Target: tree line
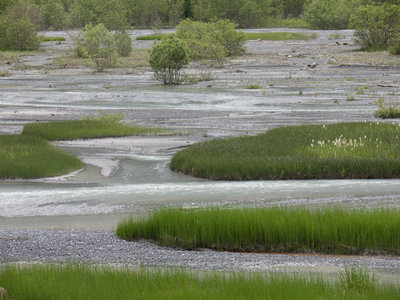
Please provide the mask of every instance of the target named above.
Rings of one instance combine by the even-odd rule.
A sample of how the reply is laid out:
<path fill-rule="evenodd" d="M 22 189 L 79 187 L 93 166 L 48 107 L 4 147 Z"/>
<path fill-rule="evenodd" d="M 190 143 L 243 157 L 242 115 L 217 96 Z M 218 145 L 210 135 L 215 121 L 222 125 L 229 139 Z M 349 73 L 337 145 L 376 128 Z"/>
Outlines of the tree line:
<path fill-rule="evenodd" d="M 0 5 L 0 13 L 6 13 L 16 7 L 20 11 L 27 14 L 30 22 L 42 29 L 52 29 L 81 28 L 88 24 L 103 24 L 109 29 L 116 29 L 127 28 L 132 26 L 141 27 L 176 26 L 181 20 L 189 18 L 193 20 L 207 22 L 213 19 L 229 19 L 242 28 L 273 26 L 274 20 L 285 18 L 304 18 L 312 27 L 327 29 L 339 29 L 348 27 L 352 13 L 361 5 L 373 5 L 385 3 L 389 4 L 400 5 L 400 0 L 1 0 Z"/>

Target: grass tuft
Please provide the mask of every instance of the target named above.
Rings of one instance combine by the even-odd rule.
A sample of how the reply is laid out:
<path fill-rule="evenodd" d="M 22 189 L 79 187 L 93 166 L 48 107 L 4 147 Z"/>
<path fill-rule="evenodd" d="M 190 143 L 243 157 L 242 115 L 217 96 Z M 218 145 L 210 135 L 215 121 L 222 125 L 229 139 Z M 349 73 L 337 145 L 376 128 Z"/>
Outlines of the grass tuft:
<path fill-rule="evenodd" d="M 57 149 L 49 144 L 47 141 L 37 137 L 17 135 L 0 135 L 0 179 L 12 179 L 21 178 L 25 179 L 55 176 L 64 174 L 81 169 L 84 165 L 80 160 L 72 155 Z"/>
<path fill-rule="evenodd" d="M 378 109 L 375 113 L 377 117 L 385 119 L 390 118 L 400 118 L 400 110 L 398 101 L 388 105 L 385 105 L 384 98 L 382 97 L 376 101 L 377 106 L 378 104 Z"/>
<path fill-rule="evenodd" d="M 366 276 L 359 276 L 361 272 L 355 272 L 351 269 L 349 275 L 356 284 L 350 284 L 345 280 L 340 279 L 335 282 L 330 282 L 317 274 L 305 274 L 301 275 L 273 272 L 263 273 L 205 272 L 200 273 L 183 270 L 165 269 L 148 269 L 140 268 L 135 270 L 79 265 L 8 265 L 0 268 L 0 282 L 7 291 L 5 300 L 16 299 L 119 299 L 264 299 L 330 299 L 398 299 L 400 295 L 400 286 L 389 284 L 377 284 Z"/>
<path fill-rule="evenodd" d="M 148 219 L 136 221 L 129 219 L 120 223 L 117 228 L 117 235 L 124 239 L 149 239 L 157 241 L 161 245 L 175 247 L 182 247 L 186 249 L 207 248 L 219 250 L 246 252 L 287 252 L 353 254 L 400 254 L 400 211 L 394 211 L 382 209 L 366 210 L 350 210 L 338 208 L 331 208 L 313 209 L 301 207 L 297 208 L 219 209 L 213 208 L 196 210 L 166 209 L 155 211 Z"/>
<path fill-rule="evenodd" d="M 400 178 L 400 127 L 394 124 L 376 123 L 341 123 L 329 125 L 308 125 L 277 128 L 256 136 L 248 136 L 229 139 L 220 139 L 193 145 L 175 154 L 171 161 L 170 166 L 172 170 L 199 177 L 218 180 L 254 180 L 277 179 L 310 179 L 317 178 L 321 179 L 352 178 Z"/>

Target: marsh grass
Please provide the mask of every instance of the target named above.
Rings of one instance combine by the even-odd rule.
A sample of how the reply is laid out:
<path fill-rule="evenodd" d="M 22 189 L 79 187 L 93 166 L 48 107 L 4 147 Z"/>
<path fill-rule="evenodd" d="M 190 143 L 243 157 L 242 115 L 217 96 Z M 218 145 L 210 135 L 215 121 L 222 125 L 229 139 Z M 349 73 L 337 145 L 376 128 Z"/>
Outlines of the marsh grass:
<path fill-rule="evenodd" d="M 364 299 L 398 299 L 400 295 L 399 286 L 387 284 L 378 284 L 366 276 L 359 276 L 360 272 L 354 272 L 350 269 L 355 275 L 349 274 L 353 280 L 346 281 L 346 276 L 334 282 L 329 282 L 320 275 L 314 274 L 296 274 L 272 272 L 265 273 L 201 272 L 193 272 L 186 270 L 162 269 L 148 269 L 140 268 L 135 270 L 79 265 L 8 265 L 0 267 L 0 283 L 8 291 L 6 300 L 15 299 L 55 299 L 59 300 L 70 299 L 213 299 L 302 299 Z M 362 284 L 348 284 L 352 282 L 358 282 Z"/>
<path fill-rule="evenodd" d="M 277 128 L 256 136 L 239 137 L 230 139 L 222 139 L 196 144 L 175 154 L 170 163 L 171 169 L 182 173 L 204 178 L 220 180 L 253 180 L 276 179 L 300 179 L 319 178 L 323 179 L 346 178 L 400 178 L 400 126 L 392 124 L 370 122 L 372 123 L 343 123 L 328 125 L 308 125 Z M 354 140 L 361 141 L 362 145 L 354 146 Z M 340 138 L 341 143 L 332 143 Z"/>
<path fill-rule="evenodd" d="M 66 40 L 65 37 L 48 36 L 43 36 L 41 37 L 40 37 L 42 42 L 51 42 L 58 41 L 62 42 L 60 41 L 64 41 Z"/>
<path fill-rule="evenodd" d="M 245 39 L 248 40 L 270 40 L 274 41 L 283 40 L 307 40 L 314 39 L 318 36 L 315 33 L 310 35 L 305 34 L 296 32 L 270 32 L 266 33 L 245 33 Z"/>
<path fill-rule="evenodd" d="M 84 164 L 77 158 L 70 154 L 61 151 L 52 146 L 46 141 L 40 138 L 36 137 L 17 135 L 0 135 L 0 179 L 31 178 L 47 177 L 65 174 L 82 168 Z"/>
<path fill-rule="evenodd" d="M 67 140 L 92 138 L 113 137 L 140 135 L 156 135 L 167 134 L 167 131 L 159 128 L 148 128 L 128 125 L 120 122 L 118 119 L 113 119 L 109 117 L 100 117 L 98 118 L 89 118 L 82 120 L 54 122 L 38 123 L 30 123 L 24 126 L 22 134 L 30 136 L 37 136 L 49 140 Z"/>
<path fill-rule="evenodd" d="M 248 84 L 246 87 L 246 89 L 263 89 L 263 86 L 255 84 Z"/>
<path fill-rule="evenodd" d="M 303 252 L 307 253 L 368 254 L 375 253 L 400 254 L 400 212 L 382 209 L 366 210 L 350 210 L 339 208 L 329 208 L 313 209 L 301 207 L 297 208 L 220 209 L 212 208 L 195 210 L 165 209 L 156 211 L 147 219 L 135 221 L 131 219 L 121 222 L 117 228 L 117 236 L 128 240 L 141 238 L 155 240 L 161 245 L 176 247 L 182 247 L 187 249 L 208 248 L 219 250 L 247 252 Z"/>
<path fill-rule="evenodd" d="M 246 33 L 245 31 L 245 39 L 248 40 L 258 40 L 256 39 L 265 40 L 307 40 L 314 39 L 318 36 L 315 33 L 310 35 L 294 32 L 279 32 L 257 33 Z M 151 34 L 153 35 L 140 36 L 136 37 L 136 40 L 161 40 L 167 34 Z"/>

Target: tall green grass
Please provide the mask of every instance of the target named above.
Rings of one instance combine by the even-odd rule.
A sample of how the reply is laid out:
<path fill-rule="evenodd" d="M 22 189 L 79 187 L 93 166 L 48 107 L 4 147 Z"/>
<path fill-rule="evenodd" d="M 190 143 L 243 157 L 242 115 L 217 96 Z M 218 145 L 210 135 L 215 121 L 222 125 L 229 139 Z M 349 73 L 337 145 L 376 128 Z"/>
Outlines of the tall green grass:
<path fill-rule="evenodd" d="M 318 36 L 315 34 L 307 35 L 307 34 L 295 32 L 269 32 L 267 33 L 245 33 L 245 36 L 246 40 L 258 40 L 256 39 L 265 40 L 270 40 L 274 41 L 277 40 L 307 40 L 314 39 Z"/>
<path fill-rule="evenodd" d="M 222 139 L 196 144 L 175 154 L 170 163 L 171 169 L 182 173 L 204 178 L 222 180 L 252 180 L 275 179 L 342 178 L 400 178 L 400 126 L 384 123 L 368 123 L 344 123 L 328 125 L 308 125 L 278 128 L 256 136 L 239 137 L 230 139 Z"/>
<path fill-rule="evenodd" d="M 221 273 L 214 272 L 198 273 L 182 270 L 142 269 L 134 270 L 78 265 L 49 265 L 17 266 L 7 265 L 0 268 L 0 283 L 7 291 L 7 298 L 2 300 L 39 299 L 110 299 L 210 299 L 283 299 L 299 300 L 312 299 L 374 299 L 400 299 L 400 290 L 399 286 L 387 284 L 379 284 L 370 277 L 353 271 L 351 275 L 334 283 L 330 283 L 321 276 L 309 274 L 299 275 L 271 272 L 266 274 L 258 273 Z"/>
<path fill-rule="evenodd" d="M 44 42 L 52 42 L 57 41 L 61 42 L 66 40 L 65 37 L 48 36 L 44 36 L 40 37 L 43 43 Z"/>
<path fill-rule="evenodd" d="M 85 120 L 65 121 L 57 122 L 35 123 L 30 123 L 24 126 L 22 134 L 30 136 L 37 136 L 49 140 L 61 140 L 84 139 L 91 138 L 114 137 L 137 135 L 144 135 L 163 134 L 167 131 L 157 128 L 148 128 L 129 125 L 117 122 L 98 119 L 87 119 Z"/>
<path fill-rule="evenodd" d="M 295 32 L 270 32 L 266 33 L 245 33 L 245 39 L 248 40 L 254 40 L 258 39 L 265 40 L 308 40 L 316 38 L 318 36 L 315 34 L 307 35 L 307 34 Z M 165 38 L 166 34 L 151 34 L 153 35 L 140 36 L 136 37 L 136 40 L 161 40 L 164 36 Z"/>
<path fill-rule="evenodd" d="M 17 135 L 0 135 L 0 179 L 31 178 L 35 178 L 62 175 L 82 168 L 84 164 L 77 158 L 70 154 L 61 151 L 50 145 L 47 141 L 37 137 Z"/>
<path fill-rule="evenodd" d="M 117 228 L 117 236 L 127 240 L 144 238 L 154 240 L 163 245 L 189 249 L 200 248 L 208 248 L 220 250 L 254 252 L 309 252 L 349 254 L 380 253 L 400 254 L 400 210 L 393 211 L 381 209 L 367 210 L 350 210 L 338 208 L 311 209 L 307 208 L 279 208 L 235 209 L 231 210 L 214 208 L 188 211 L 180 209 L 167 209 L 156 211 L 147 219 L 136 221 L 129 219 L 120 223 Z"/>

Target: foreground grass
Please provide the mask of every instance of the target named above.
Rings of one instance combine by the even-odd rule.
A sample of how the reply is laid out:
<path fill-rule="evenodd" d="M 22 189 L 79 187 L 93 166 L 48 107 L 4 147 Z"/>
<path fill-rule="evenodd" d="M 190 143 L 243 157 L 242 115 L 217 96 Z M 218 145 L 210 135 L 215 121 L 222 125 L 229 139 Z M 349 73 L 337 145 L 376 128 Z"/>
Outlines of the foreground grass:
<path fill-rule="evenodd" d="M 49 265 L 17 266 L 8 265 L 0 268 L 0 284 L 8 291 L 5 300 L 14 299 L 55 299 L 59 300 L 68 299 L 294 299 L 398 299 L 400 295 L 400 288 L 394 285 L 384 284 L 378 284 L 375 279 L 362 271 L 350 268 L 336 283 L 330 283 L 318 275 L 296 275 L 273 273 L 264 274 L 246 273 L 222 273 L 210 272 L 202 274 L 181 270 L 142 269 L 134 270 L 122 269 L 118 270 L 107 267 L 91 267 L 80 265 L 53 266 Z"/>
<path fill-rule="evenodd" d="M 258 33 L 246 33 L 245 31 L 245 39 L 248 40 L 255 40 L 259 39 L 264 40 L 308 40 L 316 38 L 317 36 L 318 35 L 314 34 L 309 35 L 301 33 L 293 32 L 280 32 Z M 136 37 L 136 40 L 161 40 L 167 34 L 151 34 L 153 35 L 140 36 Z"/>
<path fill-rule="evenodd" d="M 152 239 L 163 245 L 188 249 L 201 248 L 208 248 L 220 250 L 254 252 L 311 252 L 349 254 L 377 253 L 400 254 L 400 211 L 380 210 L 351 210 L 336 208 L 313 209 L 305 208 L 282 208 L 236 209 L 231 210 L 214 208 L 188 211 L 177 209 L 167 209 L 154 212 L 148 219 L 137 221 L 129 219 L 120 223 L 117 228 L 117 236 L 126 239 Z"/>
<path fill-rule="evenodd" d="M 88 119 L 84 120 L 68 121 L 40 123 L 32 123 L 25 125 L 22 134 L 30 136 L 37 136 L 49 140 L 61 140 L 84 139 L 91 138 L 114 137 L 138 135 L 149 135 L 166 134 L 165 130 L 157 128 L 148 128 L 129 125 L 117 122 L 98 119 Z"/>
<path fill-rule="evenodd" d="M 400 178 L 400 127 L 392 124 L 376 123 L 341 123 L 329 125 L 311 125 L 277 128 L 257 136 L 241 137 L 225 140 L 221 139 L 194 145 L 177 153 L 171 160 L 170 167 L 173 170 L 199 177 L 221 180 L 251 180 L 274 179 L 340 178 Z"/>
<path fill-rule="evenodd" d="M 52 146 L 46 141 L 40 138 L 36 137 L 16 135 L 0 135 L 0 179 L 8 179 L 25 178 L 23 179 L 55 176 L 65 174 L 82 168 L 84 164 L 77 158 L 70 154 L 61 151 Z"/>

